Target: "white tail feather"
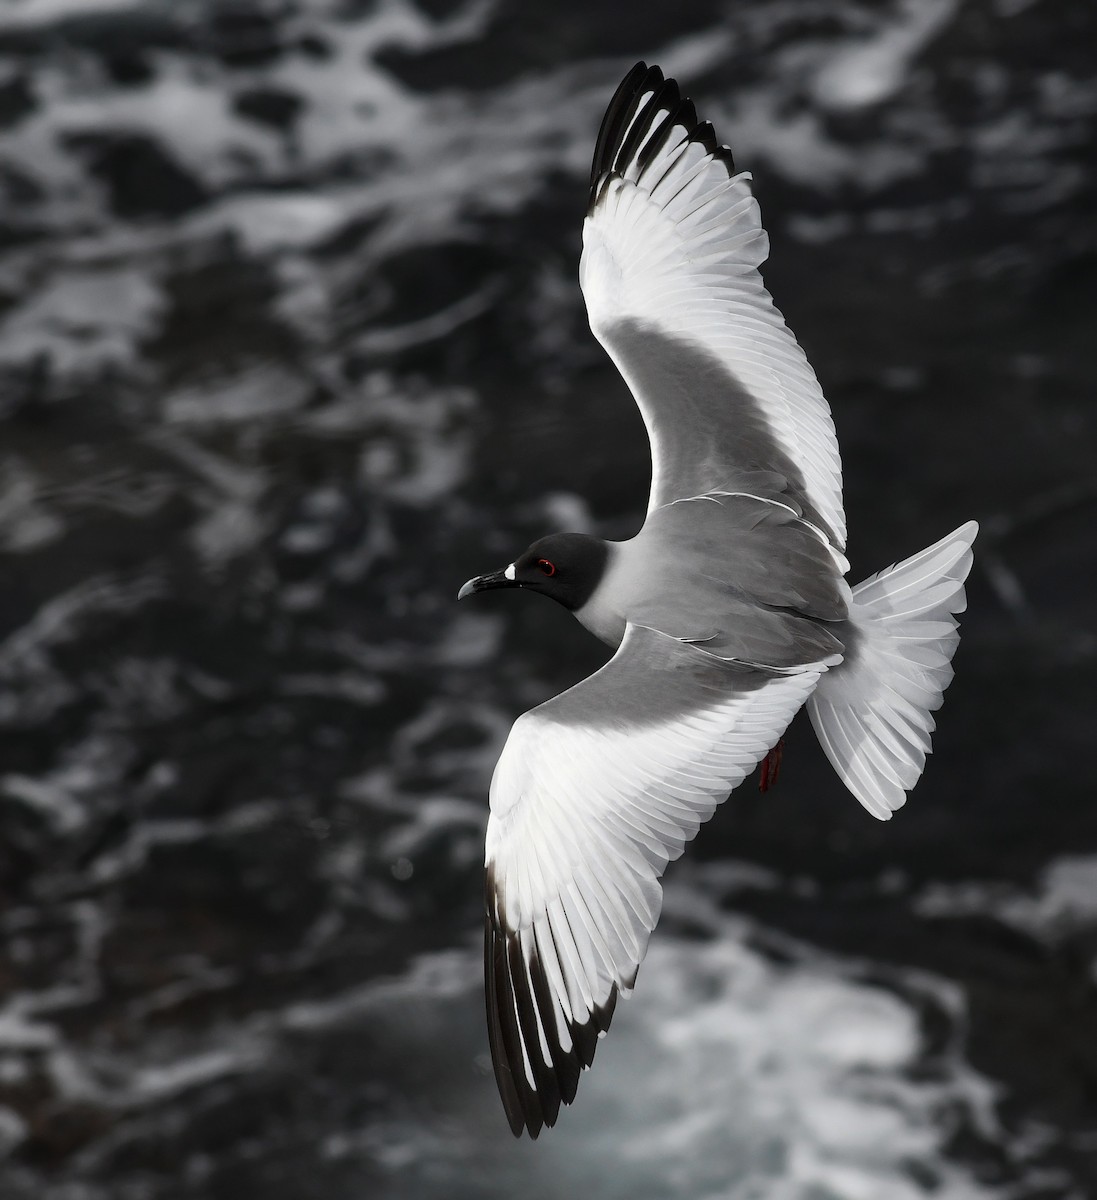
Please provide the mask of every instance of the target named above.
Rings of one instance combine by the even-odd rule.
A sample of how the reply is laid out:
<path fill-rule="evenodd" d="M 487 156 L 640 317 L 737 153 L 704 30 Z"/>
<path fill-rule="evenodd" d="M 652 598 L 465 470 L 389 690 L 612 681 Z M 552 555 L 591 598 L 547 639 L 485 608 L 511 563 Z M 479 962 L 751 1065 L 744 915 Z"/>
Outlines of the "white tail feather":
<path fill-rule="evenodd" d="M 972 520 L 918 554 L 871 577 L 854 588 L 850 620 L 856 631 L 844 662 L 824 674 L 806 707 L 825 753 L 847 787 L 874 816 L 884 820 L 905 803 L 906 794 L 922 775 L 935 723 L 930 714 L 940 706 L 953 674 L 951 661 L 960 639 L 955 615 L 966 608 L 964 583 L 972 563 L 971 546 L 979 527 Z"/>

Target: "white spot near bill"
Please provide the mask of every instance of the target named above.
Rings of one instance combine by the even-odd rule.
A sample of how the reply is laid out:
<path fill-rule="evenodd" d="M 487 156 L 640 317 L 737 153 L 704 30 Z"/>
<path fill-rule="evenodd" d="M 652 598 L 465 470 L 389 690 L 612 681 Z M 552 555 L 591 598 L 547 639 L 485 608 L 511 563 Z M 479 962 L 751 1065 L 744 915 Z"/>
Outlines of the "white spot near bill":
<path fill-rule="evenodd" d="M 515 563 L 511 563 L 503 572 L 505 578 L 509 580 L 514 580 L 516 575 Z"/>

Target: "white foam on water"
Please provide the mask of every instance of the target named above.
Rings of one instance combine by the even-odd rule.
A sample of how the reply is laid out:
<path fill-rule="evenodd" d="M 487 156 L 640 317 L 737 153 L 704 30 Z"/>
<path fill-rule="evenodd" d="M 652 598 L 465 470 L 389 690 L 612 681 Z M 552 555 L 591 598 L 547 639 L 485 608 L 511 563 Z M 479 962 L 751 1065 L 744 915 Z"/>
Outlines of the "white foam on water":
<path fill-rule="evenodd" d="M 9 1012 L 0 1013 L 0 1047 L 4 1050 L 18 1049 L 42 1051 L 56 1045 L 59 1039 L 56 1028 L 34 1021 L 19 1013 Z"/>
<path fill-rule="evenodd" d="M 254 253 L 300 252 L 353 219 L 374 215 L 381 223 L 369 240 L 375 254 L 456 235 L 472 214 L 513 211 L 537 193 L 548 170 L 562 170 L 581 178 L 587 168 L 593 134 L 618 68 L 609 64 L 566 64 L 486 90 L 418 94 L 373 62 L 384 47 L 423 52 L 472 40 L 484 32 L 493 4 L 469 3 L 445 20 L 431 20 L 410 0 L 391 0 L 351 16 L 339 5 L 315 0 L 290 21 L 288 29 L 323 35 L 331 53 L 320 60 L 292 52 L 259 67 L 229 71 L 211 62 L 198 72 L 189 59 L 170 52 L 157 54 L 155 78 L 141 87 L 115 88 L 50 65 L 41 84 L 42 106 L 7 133 L 7 154 L 33 177 L 48 184 L 39 213 L 67 236 L 70 227 L 86 232 L 99 185 L 91 184 L 61 134 L 117 130 L 144 131 L 215 192 L 232 183 L 232 191 L 196 213 L 189 225 L 193 237 L 231 228 Z M 959 0 L 900 0 L 867 13 L 852 8 L 835 12 L 840 31 L 831 37 L 788 41 L 784 5 L 751 11 L 748 22 L 758 32 L 770 26 L 775 45 L 763 79 L 745 88 L 729 78 L 726 91 L 697 98 L 742 159 L 761 157 L 784 176 L 825 187 L 844 180 L 873 188 L 923 169 L 937 134 L 922 119 L 918 137 L 896 137 L 887 127 L 869 144 L 845 145 L 828 130 L 820 113 L 877 105 L 901 92 L 919 55 L 959 12 Z M 684 79 L 713 70 L 734 44 L 735 23 L 726 23 L 651 49 L 651 57 Z M 232 110 L 230 90 L 246 82 L 285 90 L 303 102 L 291 139 Z M 312 188 L 284 191 L 285 177 L 303 173 L 315 179 Z M 340 163 L 362 163 L 358 172 L 342 170 L 326 173 Z M 275 178 L 279 192 L 256 191 Z M 807 94 L 811 106 L 790 102 Z"/>
<path fill-rule="evenodd" d="M 400 381 L 380 372 L 365 382 L 358 407 L 363 433 L 367 435 L 359 463 L 359 479 L 368 490 L 412 507 L 431 507 L 450 495 L 466 477 L 473 442 L 466 422 L 478 405 L 474 391 L 461 387 L 429 387 L 421 381 Z M 323 420 L 322 412 L 309 421 Z M 377 453 L 387 446 L 389 455 Z"/>
<path fill-rule="evenodd" d="M 459 1180 L 482 1196 L 577 1194 L 704 1200 L 927 1200 L 986 1200 L 1004 1196 L 946 1153 L 961 1116 L 982 1130 L 993 1121 L 995 1090 L 963 1061 L 960 1033 L 931 1072 L 918 1071 L 931 1053 L 915 1001 L 955 1006 L 956 1031 L 962 1030 L 962 1001 L 945 981 L 897 974 L 894 989 L 862 980 L 860 965 L 783 940 L 779 961 L 754 947 L 767 931 L 719 912 L 699 871 L 692 882 L 672 884 L 667 896 L 669 917 L 682 916 L 706 934 L 684 938 L 667 929 L 657 932 L 634 994 L 619 1010 L 573 1105 L 534 1147 L 510 1141 L 483 1049 L 477 955 L 446 957 L 445 985 L 425 986 L 422 964 L 414 981 L 392 982 L 377 1014 L 393 1043 L 391 1055 L 412 1054 L 438 1065 L 433 1094 L 415 1099 L 402 1087 L 392 1111 L 419 1110 L 420 1119 L 398 1117 L 332 1133 L 324 1153 L 342 1159 L 359 1157 L 391 1182 L 379 1195 L 442 1195 Z M 373 991 L 342 1007 L 325 1006 L 345 1020 L 380 999 Z M 474 1057 L 478 1070 L 463 1077 L 455 1048 Z"/>
<path fill-rule="evenodd" d="M 32 27 L 50 24 L 69 18 L 132 11 L 147 5 L 149 0 L 7 0 L 2 21 L 14 27 Z"/>
<path fill-rule="evenodd" d="M 927 161 L 927 148 L 917 142 L 887 138 L 852 146 L 828 134 L 821 112 L 789 104 L 789 89 L 768 81 L 758 86 L 736 89 L 735 98 L 720 118 L 720 127 L 731 131 L 738 162 L 757 164 L 764 159 L 766 167 L 799 184 L 824 191 L 844 183 L 872 191 L 907 176 L 917 175 Z M 757 165 L 754 173 L 759 174 L 763 168 Z"/>
<path fill-rule="evenodd" d="M 245 424 L 262 418 L 275 420 L 297 411 L 305 405 L 310 391 L 309 382 L 292 371 L 283 362 L 251 363 L 238 372 L 226 372 L 216 379 L 183 386 L 168 393 L 163 401 L 166 423 L 179 427 L 189 426 L 211 428 L 223 425 Z"/>
<path fill-rule="evenodd" d="M 818 104 L 829 110 L 848 111 L 879 104 L 893 96 L 908 79 L 913 60 L 956 13 L 959 0 L 904 0 L 889 13 L 877 13 L 878 26 L 872 33 L 840 41 L 816 71 L 810 85 L 810 93 Z"/>
<path fill-rule="evenodd" d="M 62 57 L 45 61 L 35 80 L 40 104 L 5 133 L 5 152 L 11 163 L 45 188 L 33 215 L 56 235 L 26 275 L 27 250 L 18 246 L 0 256 L 0 276 L 23 273 L 24 284 L 10 289 L 22 298 L 0 322 L 0 359 L 27 361 L 44 352 L 56 370 L 78 376 L 133 359 L 135 345 L 160 323 L 166 305 L 160 289 L 170 254 L 230 235 L 244 255 L 268 261 L 278 284 L 269 308 L 298 331 L 312 356 L 325 352 L 334 336 L 349 350 L 378 357 L 451 336 L 499 301 L 498 281 L 489 278 L 414 320 L 386 320 L 384 294 L 373 295 L 358 319 L 341 309 L 344 290 L 354 291 L 390 255 L 410 248 L 483 238 L 483 220 L 520 211 L 538 196 L 550 172 L 565 172 L 582 186 L 597 125 L 621 66 L 611 62 L 564 63 L 487 89 L 416 92 L 375 62 L 383 48 L 421 53 L 468 42 L 483 34 L 494 7 L 491 2 L 465 4 L 444 20 L 431 19 L 411 0 L 390 0 L 355 13 L 327 0 L 314 0 L 286 19 L 286 33 L 321 35 L 331 53 L 318 59 L 293 50 L 259 66 L 230 69 L 171 51 L 157 52 L 151 81 L 122 88 Z M 942 137 L 931 113 L 920 114 L 914 135 L 883 125 L 874 137 L 851 144 L 829 130 L 826 113 L 871 107 L 899 96 L 921 53 L 959 12 L 959 0 L 898 0 L 868 14 L 851 8 L 835 12 L 840 31 L 827 38 L 788 39 L 784 5 L 749 11 L 750 27 L 774 43 L 762 77 L 745 86 L 732 77 L 696 99 L 739 158 L 818 190 L 849 184 L 869 191 L 922 172 Z M 212 198 L 187 218 L 133 221 L 110 214 L 104 189 L 66 139 L 73 134 L 107 135 L 146 134 L 208 190 Z M 180 420 L 241 420 L 265 394 L 273 412 L 292 403 L 285 385 L 256 393 L 230 371 L 224 380 L 186 380 L 169 402 Z M 1029 181 L 1010 203 L 1037 205 L 1078 185 L 1077 172 L 1053 163 L 1058 127 L 1042 117 L 1029 117 L 1039 125 L 1022 138 L 1029 154 L 1004 156 L 1010 170 Z M 684 80 L 715 71 L 735 46 L 736 24 L 730 21 L 650 49 L 650 57 Z M 263 126 L 233 109 L 232 94 L 245 85 L 283 90 L 302 102 L 291 135 Z M 345 260 L 318 262 L 312 252 L 345 228 L 369 226 Z M 545 357 L 552 361 L 552 328 L 545 328 Z M 831 236 L 816 222 L 808 236 Z"/>
<path fill-rule="evenodd" d="M 195 439 L 169 426 L 155 429 L 146 436 L 150 444 L 184 470 L 184 477 L 189 475 L 187 495 L 200 514 L 187 533 L 199 557 L 210 567 L 218 567 L 236 555 L 251 550 L 269 528 L 270 516 L 263 502 L 271 482 L 269 472 L 261 466 L 231 458 L 202 445 Z M 302 396 L 293 390 L 293 381 L 283 381 L 273 369 L 257 368 L 255 373 L 245 372 L 242 390 L 225 389 L 233 396 L 227 406 L 234 411 L 224 420 L 240 420 L 240 410 L 254 412 L 263 402 L 262 380 L 273 380 L 273 391 L 283 399 L 267 400 L 267 412 L 294 411 Z M 179 424 L 221 424 L 220 414 L 212 413 L 199 396 L 186 403 L 186 397 L 175 397 L 183 409 L 167 408 Z M 223 397 L 225 393 L 214 387 L 214 393 Z"/>
<path fill-rule="evenodd" d="M 331 53 L 320 61 L 293 53 L 260 68 L 228 74 L 212 65 L 196 72 L 188 60 L 167 52 L 157 54 L 155 78 L 138 88 L 113 88 L 52 66 L 40 78 L 41 106 L 18 123 L 5 139 L 8 156 L 47 188 L 37 214 L 64 232 L 108 223 L 101 185 L 87 180 L 78 155 L 66 147 L 65 136 L 122 130 L 151 137 L 210 190 L 234 189 L 183 222 L 193 238 L 231 229 L 252 252 L 300 251 L 352 219 L 377 216 L 381 224 L 370 240 L 375 254 L 453 236 L 466 227 L 468 213 L 511 212 L 536 195 L 548 170 L 564 169 L 581 177 L 588 167 L 592 138 L 612 83 L 612 70 L 566 65 L 483 92 L 420 95 L 372 63 L 382 47 L 424 51 L 477 37 L 494 6 L 488 2 L 465 5 L 445 21 L 430 20 L 411 0 L 388 0 L 361 16 L 349 17 L 336 5 L 313 3 L 307 10 L 307 29 L 324 34 Z M 234 112 L 229 101 L 230 84 L 249 79 L 300 97 L 303 103 L 292 141 Z M 720 29 L 686 37 L 663 48 L 659 57 L 669 72 L 701 72 L 713 66 L 727 49 L 729 33 Z M 306 192 L 272 194 L 247 188 L 290 173 L 320 173 L 321 185 Z M 350 184 L 343 169 L 329 182 L 321 174 L 335 163 L 376 163 Z"/>
<path fill-rule="evenodd" d="M 340 229 L 347 219 L 348 209 L 336 189 L 333 195 L 305 191 L 289 193 L 233 193 L 220 200 L 211 214 L 198 214 L 191 223 L 191 229 L 198 237 L 231 228 L 247 252 L 258 257 L 290 251 L 306 251 L 330 237 Z"/>
<path fill-rule="evenodd" d="M 437 660 L 442 667 L 468 667 L 477 666 L 495 659 L 501 645 L 504 631 L 504 619 L 496 614 L 462 613 L 452 621 L 437 647 Z"/>
<path fill-rule="evenodd" d="M 933 884 L 927 887 L 915 901 L 915 910 L 923 915 L 945 917 L 987 915 L 1048 941 L 1082 930 L 1092 929 L 1097 922 L 1097 855 L 1062 856 L 1041 870 L 1033 889 L 1027 890 L 1010 885 L 981 883 Z"/>
<path fill-rule="evenodd" d="M 35 549 L 62 536 L 66 525 L 44 494 L 47 489 L 33 468 L 20 458 L 12 455 L 0 464 L 0 548 L 9 553 L 24 552 Z"/>
<path fill-rule="evenodd" d="M 46 722 L 78 694 L 78 686 L 57 660 L 59 651 L 80 636 L 90 623 L 106 615 L 116 617 L 136 610 L 163 593 L 161 582 L 150 576 L 120 578 L 107 573 L 90 576 L 47 600 L 30 618 L 0 642 L 0 726 L 21 728 Z M 51 773 L 47 789 L 63 779 L 62 787 L 78 786 L 82 777 L 83 747 L 67 747 L 56 770 Z M 118 771 L 124 769 L 117 752 L 118 742 L 104 755 L 96 749 L 105 741 L 93 735 L 87 740 L 88 761 L 95 760 L 97 771 L 115 759 Z"/>
<path fill-rule="evenodd" d="M 29 1127 L 26 1121 L 10 1108 L 0 1106 L 0 1155 L 6 1156 L 25 1140 L 29 1132 Z"/>
<path fill-rule="evenodd" d="M 160 1064 L 140 1066 L 129 1078 L 124 1102 L 127 1107 L 161 1102 L 166 1098 L 225 1077 L 253 1071 L 263 1063 L 268 1048 L 261 1041 L 245 1037 L 231 1045 L 214 1048 Z"/>
<path fill-rule="evenodd" d="M 44 287 L 34 290 L 6 316 L 0 341 L 0 361 L 20 361 L 46 355 L 59 371 L 96 370 L 108 364 L 125 365 L 133 360 L 139 340 L 153 332 L 163 311 L 162 295 L 143 266 L 132 265 L 123 267 L 60 268 Z"/>
<path fill-rule="evenodd" d="M 56 834 L 63 835 L 71 833 L 83 827 L 87 822 L 88 814 L 67 789 L 51 781 L 35 779 L 19 774 L 11 773 L 0 777 L 0 794 L 5 802 L 21 804 L 45 817 Z"/>

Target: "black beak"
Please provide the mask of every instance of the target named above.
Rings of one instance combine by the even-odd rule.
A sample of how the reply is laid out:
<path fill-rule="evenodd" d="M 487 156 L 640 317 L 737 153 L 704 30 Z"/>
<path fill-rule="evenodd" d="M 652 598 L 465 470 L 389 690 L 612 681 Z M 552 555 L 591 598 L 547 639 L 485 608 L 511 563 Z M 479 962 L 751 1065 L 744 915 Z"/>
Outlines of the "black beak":
<path fill-rule="evenodd" d="M 473 594 L 489 590 L 500 588 L 522 586 L 513 579 L 507 577 L 503 571 L 498 571 L 493 573 L 473 578 L 464 583 L 458 592 L 457 599 L 461 600 Z"/>

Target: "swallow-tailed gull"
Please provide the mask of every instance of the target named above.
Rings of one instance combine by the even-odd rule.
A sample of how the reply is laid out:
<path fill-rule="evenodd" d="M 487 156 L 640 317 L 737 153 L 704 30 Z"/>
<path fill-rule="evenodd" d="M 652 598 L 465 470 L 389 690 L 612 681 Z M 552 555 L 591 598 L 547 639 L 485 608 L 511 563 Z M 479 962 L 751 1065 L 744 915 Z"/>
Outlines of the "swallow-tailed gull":
<path fill-rule="evenodd" d="M 553 534 L 536 542 L 505 569 L 467 581 L 458 596 L 504 587 L 534 590 L 559 602 L 617 652 L 601 670 L 515 721 L 492 778 L 486 848 L 486 980 L 489 1039 L 498 1086 L 513 1133 L 535 1136 L 572 1100 L 620 995 L 630 992 L 661 906 L 660 876 L 715 808 L 776 745 L 796 712 L 805 704 L 824 751 L 846 786 L 875 817 L 889 819 L 922 774 L 937 710 L 950 680 L 977 524 L 969 521 L 934 545 L 853 587 L 848 586 L 840 459 L 832 419 L 815 374 L 758 275 L 769 249 L 749 180 L 673 82 L 641 62 L 626 76 L 606 111 L 595 150 L 580 275 L 591 327 L 633 392 L 651 438 L 652 478 L 645 523 L 635 538 L 617 543 L 578 533 Z"/>

